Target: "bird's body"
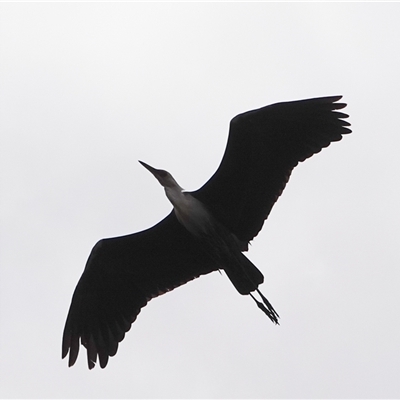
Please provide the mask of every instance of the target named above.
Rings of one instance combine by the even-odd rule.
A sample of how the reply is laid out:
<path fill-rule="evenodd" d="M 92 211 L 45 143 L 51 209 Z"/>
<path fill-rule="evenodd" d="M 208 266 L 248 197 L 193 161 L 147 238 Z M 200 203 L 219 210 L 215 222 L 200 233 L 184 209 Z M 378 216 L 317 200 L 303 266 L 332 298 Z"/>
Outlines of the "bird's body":
<path fill-rule="evenodd" d="M 347 122 L 343 120 L 347 115 L 333 110 L 344 108 L 345 104 L 337 102 L 342 96 L 334 96 L 286 103 L 280 103 L 238 115 L 231 122 L 228 144 L 220 166 L 207 183 L 197 191 L 185 192 L 167 171 L 159 170 L 141 162 L 157 179 L 164 188 L 167 197 L 173 206 L 172 212 L 154 227 L 134 234 L 99 241 L 91 252 L 83 274 L 76 288 L 64 330 L 62 356 L 69 354 L 69 366 L 75 364 L 79 350 L 79 340 L 86 347 L 89 368 L 93 368 L 98 356 L 101 368 L 106 367 L 109 357 L 115 355 L 117 348 L 139 313 L 149 300 L 175 288 L 203 274 L 223 269 L 240 294 L 251 296 L 258 306 L 273 322 L 278 323 L 278 314 L 257 287 L 264 281 L 263 275 L 242 252 L 248 250 L 248 244 L 259 232 L 273 205 L 282 192 L 295 166 L 350 131 Z M 256 300 L 254 291 L 261 297 L 261 301 Z"/>
<path fill-rule="evenodd" d="M 166 195 L 174 207 L 173 211 L 178 221 L 192 236 L 204 253 L 208 255 L 221 270 L 223 268 L 240 294 L 249 294 L 257 289 L 259 284 L 263 282 L 263 277 L 261 273 L 241 252 L 243 247 L 243 243 L 221 223 L 217 220 L 202 202 L 194 197 L 191 193 L 183 190 L 168 171 L 156 169 L 141 161 L 139 162 L 151 172 L 165 189 Z M 273 310 L 266 311 L 266 313 L 277 324 L 277 316 Z"/>

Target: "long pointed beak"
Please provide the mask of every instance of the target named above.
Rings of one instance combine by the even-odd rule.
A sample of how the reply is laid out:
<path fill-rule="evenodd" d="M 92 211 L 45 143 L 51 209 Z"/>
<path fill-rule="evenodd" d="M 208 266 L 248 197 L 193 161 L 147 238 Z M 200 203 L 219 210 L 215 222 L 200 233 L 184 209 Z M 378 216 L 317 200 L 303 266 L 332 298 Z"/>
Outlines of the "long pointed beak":
<path fill-rule="evenodd" d="M 139 163 L 143 166 L 149 171 L 158 179 L 160 178 L 160 173 L 162 170 L 157 169 L 147 164 L 146 163 L 139 160 Z"/>
<path fill-rule="evenodd" d="M 150 171 L 163 187 L 178 186 L 176 182 L 170 174 L 166 171 L 161 169 L 157 169 L 141 161 L 139 161 L 141 165 L 142 165 L 149 171 Z"/>

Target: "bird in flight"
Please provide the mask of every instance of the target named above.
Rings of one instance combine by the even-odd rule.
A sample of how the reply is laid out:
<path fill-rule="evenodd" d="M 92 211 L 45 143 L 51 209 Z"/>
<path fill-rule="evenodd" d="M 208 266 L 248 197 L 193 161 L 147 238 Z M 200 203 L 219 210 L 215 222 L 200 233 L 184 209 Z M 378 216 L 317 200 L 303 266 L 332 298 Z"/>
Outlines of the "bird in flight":
<path fill-rule="evenodd" d="M 81 344 L 86 348 L 88 366 L 91 370 L 98 360 L 101 368 L 106 367 L 109 357 L 116 355 L 118 346 L 144 306 L 153 298 L 163 294 L 200 276 L 218 270 L 224 270 L 239 294 L 251 296 L 257 305 L 274 323 L 278 323 L 279 316 L 271 304 L 258 288 L 264 281 L 263 273 L 242 253 L 248 250 L 248 244 L 260 231 L 273 206 L 283 191 L 294 167 L 334 141 L 340 141 L 343 134 L 350 134 L 348 115 L 338 111 L 347 105 L 339 102 L 342 95 L 296 101 L 278 103 L 237 115 L 231 120 L 227 145 L 220 166 L 208 181 L 199 189 L 192 192 L 184 191 L 168 171 L 154 168 L 140 161 L 145 168 L 150 171 L 163 187 L 173 209 L 168 216 L 151 228 L 134 234 L 100 240 L 93 248 L 74 293 L 64 329 L 62 345 L 62 359 L 69 355 L 69 367 L 76 362 Z"/>

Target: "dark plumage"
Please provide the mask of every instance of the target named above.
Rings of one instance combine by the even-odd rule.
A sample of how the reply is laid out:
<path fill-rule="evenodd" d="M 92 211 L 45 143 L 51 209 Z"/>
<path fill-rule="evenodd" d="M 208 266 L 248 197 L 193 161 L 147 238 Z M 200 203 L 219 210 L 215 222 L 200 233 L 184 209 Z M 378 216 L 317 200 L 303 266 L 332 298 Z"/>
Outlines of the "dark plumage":
<path fill-rule="evenodd" d="M 351 131 L 347 128 L 350 124 L 344 120 L 348 115 L 335 111 L 345 107 L 345 103 L 338 103 L 341 96 L 328 97 L 275 104 L 238 115 L 231 121 L 228 141 L 224 156 L 218 169 L 205 185 L 193 192 L 184 192 L 168 172 L 154 168 L 142 163 L 165 187 L 166 194 L 175 207 L 168 216 L 152 228 L 130 235 L 100 240 L 92 250 L 83 273 L 75 290 L 64 330 L 62 349 L 63 358 L 69 353 L 69 366 L 73 365 L 77 358 L 81 341 L 87 350 L 89 368 L 93 368 L 98 357 L 101 368 L 106 367 L 109 357 L 116 354 L 118 346 L 141 310 L 149 300 L 175 288 L 199 276 L 223 268 L 240 294 L 250 295 L 273 322 L 277 323 L 278 315 L 258 287 L 263 281 L 262 273 L 240 252 L 247 250 L 247 245 L 260 231 L 274 204 L 284 189 L 295 166 Z M 256 300 L 252 293 L 258 291 L 262 301 Z"/>

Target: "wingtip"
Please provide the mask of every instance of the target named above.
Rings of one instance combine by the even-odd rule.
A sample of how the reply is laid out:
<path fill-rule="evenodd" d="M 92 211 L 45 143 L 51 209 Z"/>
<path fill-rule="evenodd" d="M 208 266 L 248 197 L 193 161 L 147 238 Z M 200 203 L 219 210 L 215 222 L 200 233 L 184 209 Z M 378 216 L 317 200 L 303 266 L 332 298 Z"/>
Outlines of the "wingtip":
<path fill-rule="evenodd" d="M 63 360 L 68 354 L 70 348 L 71 342 L 71 334 L 69 333 L 65 330 L 63 335 L 62 342 L 62 349 L 61 356 Z"/>
<path fill-rule="evenodd" d="M 340 101 L 338 100 L 342 99 L 343 95 L 333 95 L 335 96 L 330 96 L 331 101 L 333 102 Z"/>
<path fill-rule="evenodd" d="M 63 344 L 62 349 L 61 358 L 63 359 L 67 356 L 68 352 L 68 348 L 65 348 Z"/>
<path fill-rule="evenodd" d="M 333 103 L 338 101 L 342 99 L 343 96 L 341 95 L 331 95 L 333 96 L 329 96 L 317 97 L 298 101 L 306 101 L 308 100 L 313 101 L 317 101 L 325 103 Z"/>

